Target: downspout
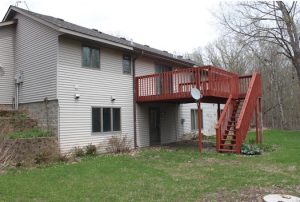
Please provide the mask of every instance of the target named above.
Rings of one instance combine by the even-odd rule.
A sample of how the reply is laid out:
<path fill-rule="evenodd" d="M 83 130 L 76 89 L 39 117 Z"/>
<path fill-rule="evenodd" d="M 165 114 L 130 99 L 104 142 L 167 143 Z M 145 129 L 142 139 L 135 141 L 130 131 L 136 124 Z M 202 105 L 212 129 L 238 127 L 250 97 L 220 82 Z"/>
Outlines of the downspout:
<path fill-rule="evenodd" d="M 135 85 L 136 70 L 135 72 L 136 68 L 135 63 L 138 58 L 143 55 L 143 50 L 140 55 L 138 55 L 134 54 L 133 59 L 132 73 L 133 87 L 133 114 L 134 124 L 133 122 L 134 126 L 134 148 L 136 149 L 138 147 L 137 144 L 137 127 L 136 120 L 137 122 L 136 109 L 136 83 Z"/>
<path fill-rule="evenodd" d="M 133 74 L 132 73 L 133 87 L 133 117 L 134 121 L 133 119 L 134 129 L 134 149 L 138 148 L 137 147 L 137 131 L 136 124 L 137 126 L 136 121 L 136 91 L 135 84 L 136 86 L 135 81 L 135 63 L 137 58 L 138 57 L 134 55 L 133 60 L 133 64 L 132 68 Z"/>
<path fill-rule="evenodd" d="M 15 105 L 15 109 L 18 110 L 19 108 L 19 83 L 16 83 L 16 92 Z"/>

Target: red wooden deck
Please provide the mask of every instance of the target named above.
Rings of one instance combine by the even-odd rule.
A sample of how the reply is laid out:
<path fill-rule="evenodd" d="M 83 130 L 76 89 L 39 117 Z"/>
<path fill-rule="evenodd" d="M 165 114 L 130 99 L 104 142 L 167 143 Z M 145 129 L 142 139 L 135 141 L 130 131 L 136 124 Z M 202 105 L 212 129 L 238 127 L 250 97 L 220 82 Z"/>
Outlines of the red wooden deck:
<path fill-rule="evenodd" d="M 135 77 L 135 98 L 137 103 L 166 102 L 186 103 L 191 102 L 195 102 L 191 96 L 191 89 L 195 87 L 201 90 L 203 97 L 200 102 L 213 103 L 221 103 L 225 104 L 224 109 L 220 117 L 216 126 L 216 145 L 218 151 L 223 152 L 233 152 L 240 153 L 241 146 L 246 137 L 253 114 L 256 114 L 256 120 L 257 142 L 261 142 L 261 122 L 259 116 L 261 109 L 261 103 L 260 99 L 262 94 L 261 88 L 261 80 L 260 75 L 256 73 L 246 76 L 240 76 L 212 66 L 205 66 L 201 67 L 195 67 L 148 75 Z M 239 111 L 239 105 L 242 106 L 241 111 Z M 202 144 L 200 140 L 198 145 Z"/>
<path fill-rule="evenodd" d="M 136 77 L 136 100 L 138 103 L 149 102 L 178 102 L 182 103 L 187 102 L 194 102 L 191 96 L 190 92 L 193 87 L 195 87 L 201 90 L 203 94 L 203 98 L 200 102 L 215 103 L 225 103 L 229 96 L 232 95 L 236 99 L 240 97 L 245 97 L 251 76 L 242 76 L 240 77 L 236 74 L 211 66 L 203 66 L 177 70 L 173 71 Z"/>

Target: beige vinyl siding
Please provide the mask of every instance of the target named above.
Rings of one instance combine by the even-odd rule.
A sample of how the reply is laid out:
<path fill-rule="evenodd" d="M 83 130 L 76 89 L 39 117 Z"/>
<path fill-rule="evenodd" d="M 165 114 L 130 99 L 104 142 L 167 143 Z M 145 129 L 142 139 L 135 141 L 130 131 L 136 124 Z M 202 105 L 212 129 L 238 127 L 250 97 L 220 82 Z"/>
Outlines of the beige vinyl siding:
<path fill-rule="evenodd" d="M 214 135 L 215 133 L 215 126 L 217 122 L 217 104 L 215 104 L 201 103 L 201 108 L 203 111 L 203 127 L 202 132 L 206 135 Z M 180 135 L 178 136 L 182 137 L 183 134 L 193 132 L 191 129 L 191 109 L 197 109 L 197 107 L 196 103 L 192 103 L 188 104 L 181 104 L 179 108 L 179 127 Z M 181 119 L 185 120 L 182 124 Z"/>
<path fill-rule="evenodd" d="M 122 64 L 123 52 L 106 48 L 100 47 L 100 69 L 91 69 L 81 67 L 81 50 L 82 42 L 71 39 L 59 38 L 59 54 L 58 77 L 58 94 L 60 110 L 60 125 L 59 129 L 61 150 L 64 152 L 74 148 L 76 146 L 84 146 L 89 144 L 102 145 L 100 148 L 105 151 L 108 144 L 108 140 L 114 135 L 126 135 L 132 147 L 133 145 L 133 104 L 132 81 L 132 75 L 123 74 Z M 91 107 L 116 107 L 121 108 L 121 132 L 92 133 Z M 80 94 L 80 98 L 77 100 L 74 99 L 74 93 Z M 117 99 L 111 103 L 111 95 Z"/>
<path fill-rule="evenodd" d="M 14 25 L 9 25 L 11 26 L 0 27 L 0 65 L 2 68 L 4 73 L 2 77 L 0 77 L 0 104 L 12 104 L 12 99 L 14 96 L 15 89 L 14 78 L 15 73 L 14 52 L 14 43 L 15 29 Z"/>
<path fill-rule="evenodd" d="M 41 101 L 46 97 L 50 100 L 57 99 L 56 85 L 57 83 L 57 62 L 58 40 L 58 32 L 40 23 L 18 13 L 15 17 L 18 21 L 16 29 L 16 57 L 16 72 L 23 71 L 24 78 L 24 82 L 21 87 L 19 99 L 20 103 L 36 102 Z"/>

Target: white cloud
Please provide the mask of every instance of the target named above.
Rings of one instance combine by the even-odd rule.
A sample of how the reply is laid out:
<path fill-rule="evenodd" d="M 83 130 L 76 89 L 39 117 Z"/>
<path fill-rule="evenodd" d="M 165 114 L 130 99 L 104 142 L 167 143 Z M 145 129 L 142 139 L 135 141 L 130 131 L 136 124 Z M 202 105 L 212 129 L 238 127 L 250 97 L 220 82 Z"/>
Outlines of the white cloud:
<path fill-rule="evenodd" d="M 149 45 L 152 47 L 173 52 L 183 53 L 192 51 L 196 47 L 205 45 L 213 40 L 217 37 L 214 20 L 212 15 L 211 10 L 218 5 L 218 1 L 180 0 L 154 0 L 148 1 L 144 0 L 111 0 L 107 1 L 97 0 L 26 0 L 27 4 L 30 10 L 36 12 L 61 18 L 79 25 L 90 28 L 95 28 L 106 33 L 119 33 L 140 43 Z M 10 4 L 15 4 L 16 1 L 6 0 L 0 0 L 0 15 L 4 16 Z M 25 8 L 24 4 L 19 6 Z"/>

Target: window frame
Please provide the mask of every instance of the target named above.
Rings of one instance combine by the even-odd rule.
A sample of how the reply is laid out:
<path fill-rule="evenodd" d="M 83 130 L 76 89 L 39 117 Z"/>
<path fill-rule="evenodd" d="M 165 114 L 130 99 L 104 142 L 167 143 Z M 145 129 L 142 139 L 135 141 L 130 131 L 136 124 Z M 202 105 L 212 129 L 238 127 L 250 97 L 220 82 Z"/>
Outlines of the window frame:
<path fill-rule="evenodd" d="M 101 49 L 98 47 L 85 44 L 82 44 L 81 47 L 81 67 L 84 68 L 89 69 L 100 70 L 101 68 Z M 91 63 L 90 61 L 90 66 L 87 66 L 83 64 L 84 51 L 83 50 L 85 47 L 90 49 L 91 50 L 95 49 L 98 50 L 99 54 L 99 59 L 98 63 L 99 67 L 97 67 L 91 66 L 92 62 Z M 92 54 L 90 54 L 90 60 L 92 61 Z M 92 53 L 91 51 L 90 53 Z"/>
<path fill-rule="evenodd" d="M 122 70 L 123 74 L 127 75 L 131 75 L 132 73 L 132 55 L 127 53 L 123 53 L 122 56 Z M 127 56 L 131 57 L 130 58 L 129 62 L 130 60 L 130 66 L 129 70 L 131 70 L 129 72 L 125 72 L 124 69 L 124 57 L 126 57 Z"/>
<path fill-rule="evenodd" d="M 91 109 L 91 131 L 92 135 L 103 134 L 119 133 L 122 132 L 122 113 L 122 109 L 121 107 L 117 107 L 103 106 L 102 107 L 96 106 L 92 106 Z M 100 132 L 98 131 L 94 132 L 93 129 L 93 115 L 92 111 L 95 107 L 96 108 L 100 109 Z M 103 109 L 105 108 L 109 108 L 110 110 L 110 131 L 103 131 L 104 126 L 103 125 L 104 120 L 103 119 Z M 120 127 L 119 125 L 120 130 L 116 131 L 113 130 L 113 109 L 119 109 L 120 111 L 119 116 L 120 122 Z"/>
<path fill-rule="evenodd" d="M 198 109 L 191 109 L 190 113 L 191 123 L 191 131 L 197 131 L 198 129 Z M 203 130 L 204 126 L 203 113 L 203 109 L 199 109 L 201 110 L 201 130 Z M 194 119 L 193 121 L 192 119 L 192 114 L 194 114 Z M 194 124 L 195 128 L 193 128 L 193 123 L 194 121 Z M 195 117 L 197 117 L 197 123 L 195 120 L 196 120 Z"/>

